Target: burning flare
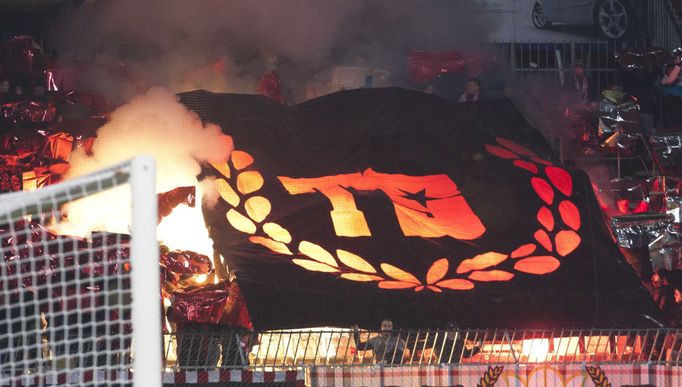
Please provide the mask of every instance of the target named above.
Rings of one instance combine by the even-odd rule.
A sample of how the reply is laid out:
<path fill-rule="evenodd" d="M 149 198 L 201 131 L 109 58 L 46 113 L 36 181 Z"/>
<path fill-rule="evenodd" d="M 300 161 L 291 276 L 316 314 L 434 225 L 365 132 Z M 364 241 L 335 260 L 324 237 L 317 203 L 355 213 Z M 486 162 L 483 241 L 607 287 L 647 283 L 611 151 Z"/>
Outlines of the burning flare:
<path fill-rule="evenodd" d="M 218 162 L 227 160 L 233 148 L 231 137 L 222 134 L 220 127 L 213 124 L 203 124 L 197 115 L 185 108 L 170 91 L 160 88 L 152 88 L 144 94 L 136 97 L 113 112 L 110 121 L 99 129 L 92 148 L 92 156 L 87 155 L 83 149 L 76 150 L 70 159 L 71 165 L 67 178 L 83 175 L 142 154 L 153 155 L 157 163 L 157 174 L 156 189 L 158 194 L 183 186 L 196 186 L 197 202 L 194 208 L 183 205 L 176 207 L 173 212 L 162 220 L 158 228 L 158 240 L 172 249 L 191 250 L 209 256 L 213 255 L 213 244 L 208 235 L 202 213 L 202 195 L 206 190 L 206 184 L 199 184 L 196 177 L 201 172 L 201 162 Z M 68 204 L 65 209 L 67 219 L 56 227 L 56 232 L 85 237 L 92 231 L 128 233 L 130 228 L 130 189 L 123 186 Z"/>

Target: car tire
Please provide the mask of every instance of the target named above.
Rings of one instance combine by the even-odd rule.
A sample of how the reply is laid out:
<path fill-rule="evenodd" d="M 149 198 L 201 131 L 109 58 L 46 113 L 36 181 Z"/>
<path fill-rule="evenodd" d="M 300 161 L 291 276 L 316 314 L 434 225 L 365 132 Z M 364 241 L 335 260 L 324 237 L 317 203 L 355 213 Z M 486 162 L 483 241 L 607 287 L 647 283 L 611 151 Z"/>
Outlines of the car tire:
<path fill-rule="evenodd" d="M 550 27 L 552 23 L 546 20 L 544 16 L 543 6 L 540 2 L 536 2 L 533 8 L 531 16 L 533 25 L 539 29 L 546 29 Z"/>
<path fill-rule="evenodd" d="M 628 1 L 624 0 L 601 0 L 597 2 L 595 10 L 595 25 L 600 35 L 608 39 L 621 39 L 631 36 L 635 30 L 637 22 L 635 14 Z"/>

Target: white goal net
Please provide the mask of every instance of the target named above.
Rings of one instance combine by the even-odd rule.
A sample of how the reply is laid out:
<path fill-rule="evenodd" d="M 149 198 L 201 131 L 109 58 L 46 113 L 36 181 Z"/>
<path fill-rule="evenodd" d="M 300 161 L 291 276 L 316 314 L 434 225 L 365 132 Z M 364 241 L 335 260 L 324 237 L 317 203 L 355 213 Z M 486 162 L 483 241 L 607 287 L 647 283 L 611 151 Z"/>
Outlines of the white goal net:
<path fill-rule="evenodd" d="M 161 364 L 161 326 L 159 288 L 158 249 L 156 240 L 157 204 L 154 188 L 155 172 L 153 158 L 140 157 L 96 173 L 34 191 L 13 193 L 0 196 L 0 385 L 69 385 L 88 386 L 115 385 L 160 386 Z M 86 239 L 59 234 L 64 205 L 114 189 L 130 189 L 131 204 L 130 219 L 130 233 L 122 234 L 94 231 Z"/>

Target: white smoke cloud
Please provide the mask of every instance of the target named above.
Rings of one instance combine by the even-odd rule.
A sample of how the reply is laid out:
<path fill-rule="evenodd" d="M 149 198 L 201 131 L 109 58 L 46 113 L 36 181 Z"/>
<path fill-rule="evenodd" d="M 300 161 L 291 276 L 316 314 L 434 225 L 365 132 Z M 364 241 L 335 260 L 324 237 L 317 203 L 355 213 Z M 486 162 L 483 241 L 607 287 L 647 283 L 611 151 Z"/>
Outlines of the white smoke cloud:
<path fill-rule="evenodd" d="M 163 85 L 177 91 L 204 88 L 208 90 L 253 93 L 256 80 L 267 67 L 267 57 L 279 55 L 282 80 L 290 86 L 299 86 L 317 72 L 334 65 L 362 65 L 386 69 L 400 76 L 405 74 L 408 51 L 413 50 L 441 50 L 466 49 L 485 41 L 489 24 L 477 10 L 474 0 L 354 0 L 332 1 L 306 0 L 208 0 L 196 1 L 174 0 L 101 0 L 89 2 L 65 13 L 56 29 L 54 45 L 64 58 L 80 57 L 88 61 L 84 76 L 90 87 L 107 96 L 122 98 L 149 85 Z"/>
<path fill-rule="evenodd" d="M 199 188 L 203 195 L 202 198 L 202 204 L 208 208 L 212 208 L 216 206 L 220 197 L 220 196 L 216 183 L 216 178 L 212 176 L 207 176 L 202 179 L 199 183 Z"/>
<path fill-rule="evenodd" d="M 221 129 L 215 124 L 203 124 L 199 117 L 179 103 L 176 96 L 168 90 L 156 87 L 134 98 L 128 103 L 120 107 L 111 114 L 111 120 L 99 129 L 92 148 L 93 156 L 88 156 L 82 148 L 76 151 L 69 160 L 71 165 L 67 178 L 83 175 L 139 155 L 150 155 L 155 158 L 157 167 L 156 193 L 166 192 L 177 187 L 198 185 L 196 176 L 201 172 L 201 162 L 218 162 L 227 160 L 233 147 L 231 138 L 222 134 Z M 104 230 L 112 232 L 127 232 L 130 221 L 130 205 L 129 188 L 121 187 L 70 204 L 66 209 L 68 222 L 62 225 L 61 232 L 85 236 L 91 230 Z M 192 209 L 179 207 L 159 224 L 159 238 L 173 248 L 189 249 L 210 255 L 210 244 L 201 212 L 200 199 L 196 208 Z M 197 197 L 201 198 L 201 187 L 197 187 Z"/>

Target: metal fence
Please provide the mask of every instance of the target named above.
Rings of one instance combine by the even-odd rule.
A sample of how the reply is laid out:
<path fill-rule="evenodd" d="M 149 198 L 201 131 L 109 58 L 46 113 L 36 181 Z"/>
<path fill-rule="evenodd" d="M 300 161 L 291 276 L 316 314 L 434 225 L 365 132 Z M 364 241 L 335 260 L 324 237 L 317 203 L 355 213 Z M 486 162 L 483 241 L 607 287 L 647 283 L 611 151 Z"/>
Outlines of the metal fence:
<path fill-rule="evenodd" d="M 559 88 L 566 84 L 570 79 L 574 64 L 579 63 L 583 64 L 586 72 L 593 84 L 594 92 L 597 93 L 616 82 L 616 76 L 614 58 L 615 52 L 624 47 L 623 43 L 617 43 L 606 41 L 595 41 L 582 43 L 570 42 L 526 42 L 496 43 L 495 47 L 498 60 L 509 65 L 510 76 L 512 80 L 521 82 L 530 81 L 541 82 L 543 86 Z"/>
<path fill-rule="evenodd" d="M 645 364 L 682 364 L 682 330 L 663 329 L 625 330 L 463 330 L 456 331 L 430 330 L 381 332 L 377 331 L 355 331 L 348 329 L 326 329 L 255 332 L 233 331 L 216 327 L 165 335 L 164 353 L 165 367 L 172 370 L 217 368 L 286 369 L 313 366 L 371 366 L 375 365 L 412 366 L 450 364 L 469 364 L 473 365 L 550 363 L 557 364 L 589 363 Z"/>
<path fill-rule="evenodd" d="M 676 48 L 682 46 L 682 15 L 679 13 L 682 12 L 682 3 L 678 0 L 648 0 L 648 23 L 649 35 L 653 45 L 665 48 L 666 50 L 671 51 Z M 677 7 L 672 3 L 676 1 Z"/>

